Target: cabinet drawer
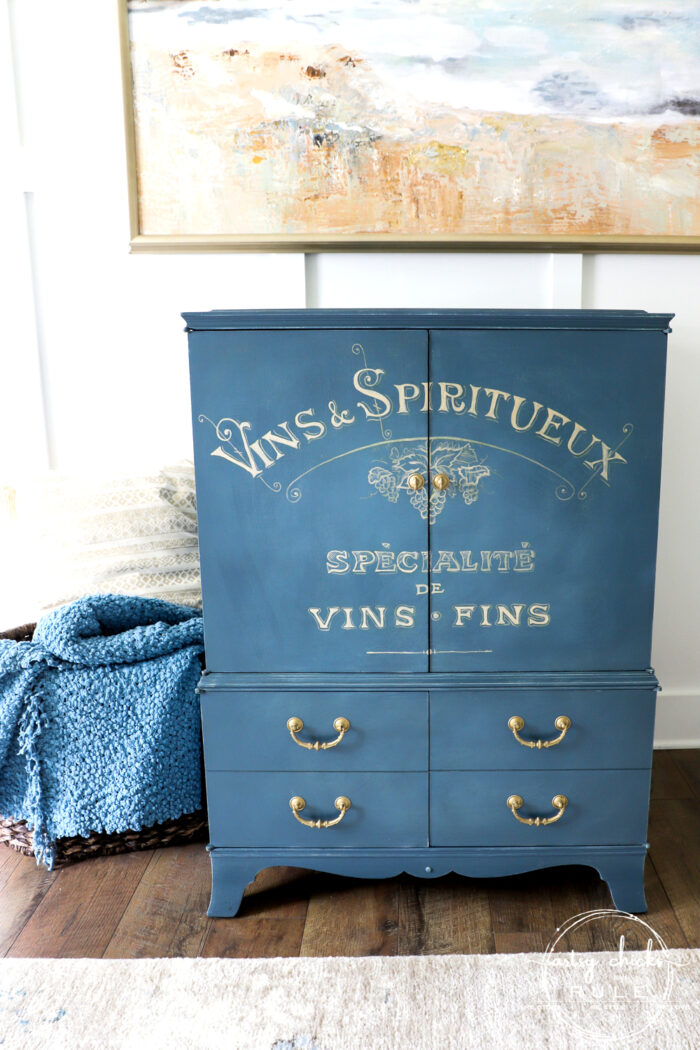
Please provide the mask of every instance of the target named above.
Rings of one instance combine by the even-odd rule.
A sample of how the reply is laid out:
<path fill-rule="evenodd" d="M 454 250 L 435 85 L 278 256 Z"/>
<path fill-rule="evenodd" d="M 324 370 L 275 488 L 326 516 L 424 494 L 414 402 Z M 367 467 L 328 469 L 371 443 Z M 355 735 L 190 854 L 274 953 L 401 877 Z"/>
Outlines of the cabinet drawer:
<path fill-rule="evenodd" d="M 528 770 L 605 768 L 630 769 L 647 768 L 651 763 L 656 692 L 652 689 L 608 690 L 525 690 L 478 690 L 430 693 L 430 769 L 519 769 Z M 562 731 L 554 724 L 557 717 L 565 715 L 571 724 L 557 745 L 539 748 L 526 746 L 517 740 L 508 724 L 512 716 L 519 716 L 525 724 L 517 733 L 526 742 L 553 741 Z"/>
<path fill-rule="evenodd" d="M 214 771 L 207 773 L 208 806 L 211 844 L 215 846 L 275 846 L 324 848 L 398 846 L 426 846 L 428 838 L 428 774 L 415 772 L 389 773 L 308 773 L 303 772 L 251 773 Z M 307 804 L 298 817 L 310 820 L 332 820 L 340 815 L 333 802 L 340 796 L 350 798 L 351 806 L 336 826 L 320 829 L 305 827 L 295 817 L 290 806 L 290 798 L 301 796 Z"/>
<path fill-rule="evenodd" d="M 428 694 L 392 692 L 306 692 L 301 691 L 259 692 L 218 691 L 203 694 L 201 701 L 205 762 L 207 770 L 297 770 L 316 771 L 427 770 Z M 300 742 L 332 742 L 339 734 L 333 723 L 339 718 L 345 718 L 351 725 L 337 745 L 327 749 L 306 749 L 296 742 L 287 726 L 290 717 L 301 719 L 304 727 L 295 734 Z"/>
<path fill-rule="evenodd" d="M 646 835 L 650 779 L 649 770 L 600 771 L 564 770 L 548 772 L 511 770 L 480 772 L 438 772 L 430 774 L 430 844 L 436 846 L 520 846 L 634 844 L 644 842 Z M 519 796 L 524 801 L 517 812 L 523 818 L 550 818 L 558 813 L 551 800 L 558 795 L 564 795 L 569 802 L 557 822 L 543 826 L 530 826 L 519 822 L 507 804 L 509 796 Z"/>

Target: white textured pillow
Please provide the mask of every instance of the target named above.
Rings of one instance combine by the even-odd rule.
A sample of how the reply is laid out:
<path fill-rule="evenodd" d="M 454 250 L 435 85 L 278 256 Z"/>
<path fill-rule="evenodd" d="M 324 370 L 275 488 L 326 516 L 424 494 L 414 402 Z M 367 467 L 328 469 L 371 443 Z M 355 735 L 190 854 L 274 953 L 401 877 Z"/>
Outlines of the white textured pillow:
<path fill-rule="evenodd" d="M 193 464 L 186 462 L 144 476 L 80 477 L 51 473 L 18 484 L 15 497 L 17 534 L 22 540 L 23 608 L 35 609 L 37 615 L 82 596 L 95 593 L 119 593 L 153 597 L 201 608 L 201 592 L 197 535 L 196 504 Z"/>

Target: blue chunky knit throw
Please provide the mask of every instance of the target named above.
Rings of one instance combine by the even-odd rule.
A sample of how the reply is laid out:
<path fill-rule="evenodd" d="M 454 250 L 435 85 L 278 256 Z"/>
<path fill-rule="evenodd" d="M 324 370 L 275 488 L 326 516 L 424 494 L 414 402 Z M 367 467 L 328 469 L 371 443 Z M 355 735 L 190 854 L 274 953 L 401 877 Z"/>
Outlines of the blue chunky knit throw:
<path fill-rule="evenodd" d="M 33 832 L 37 861 L 53 866 L 56 838 L 134 830 L 181 816 L 201 806 L 199 706 L 195 690 L 200 673 L 199 653 L 203 650 L 203 620 L 197 611 L 155 599 L 107 595 L 80 599 L 41 618 L 31 643 L 0 640 L 0 815 L 25 820 Z"/>

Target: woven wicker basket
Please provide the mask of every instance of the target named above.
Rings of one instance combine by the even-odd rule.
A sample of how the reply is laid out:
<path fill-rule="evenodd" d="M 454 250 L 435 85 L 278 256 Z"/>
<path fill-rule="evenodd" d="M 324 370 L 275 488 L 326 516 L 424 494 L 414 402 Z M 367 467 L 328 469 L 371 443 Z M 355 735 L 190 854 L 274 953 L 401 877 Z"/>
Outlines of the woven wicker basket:
<path fill-rule="evenodd" d="M 54 867 L 62 866 L 93 857 L 111 855 L 133 851 L 158 848 L 195 841 L 206 841 L 208 834 L 207 814 L 205 808 L 169 821 L 153 825 L 138 831 L 130 830 L 119 833 L 93 833 L 88 837 L 72 836 L 57 839 Z M 24 821 L 10 818 L 0 818 L 0 842 L 27 856 L 34 856 L 33 834 Z M 36 624 L 28 624 L 0 633 L 0 638 L 16 641 L 31 641 Z"/>

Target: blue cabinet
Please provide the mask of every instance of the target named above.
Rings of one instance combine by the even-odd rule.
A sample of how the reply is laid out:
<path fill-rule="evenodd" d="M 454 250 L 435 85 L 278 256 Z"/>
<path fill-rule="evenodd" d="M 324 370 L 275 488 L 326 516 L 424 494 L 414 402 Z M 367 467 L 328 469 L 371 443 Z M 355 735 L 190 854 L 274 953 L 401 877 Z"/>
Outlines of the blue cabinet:
<path fill-rule="evenodd" d="M 393 872 L 495 874 L 552 864 L 591 863 L 608 879 L 619 906 L 644 908 L 641 884 L 656 682 L 649 670 L 660 473 L 667 316 L 641 312 L 477 311 L 217 311 L 187 315 L 207 666 L 201 685 L 214 881 L 211 914 L 234 914 L 244 886 L 260 867 L 280 862 L 368 876 Z M 553 796 L 567 801 L 552 811 Z"/>

